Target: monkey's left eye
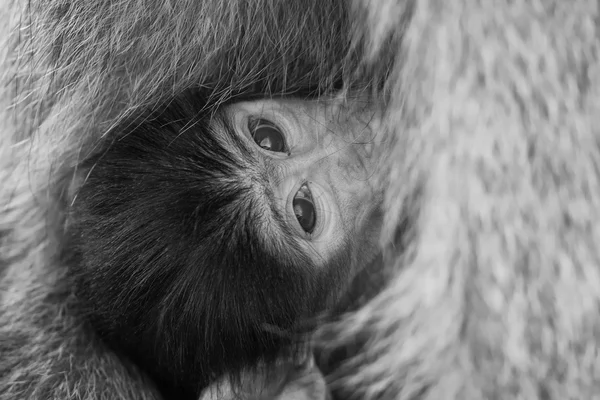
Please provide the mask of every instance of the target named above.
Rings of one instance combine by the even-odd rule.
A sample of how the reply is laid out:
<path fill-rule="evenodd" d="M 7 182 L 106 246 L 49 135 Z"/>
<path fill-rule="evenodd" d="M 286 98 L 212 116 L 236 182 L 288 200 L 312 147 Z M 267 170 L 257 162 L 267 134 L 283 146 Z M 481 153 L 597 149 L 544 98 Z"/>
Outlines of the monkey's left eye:
<path fill-rule="evenodd" d="M 293 200 L 293 207 L 295 215 L 300 225 L 305 232 L 309 234 L 313 232 L 316 225 L 316 212 L 311 192 L 306 184 L 305 184 L 300 187 Z"/>
<path fill-rule="evenodd" d="M 287 152 L 287 148 L 284 137 L 280 130 L 274 124 L 267 120 L 263 119 L 259 119 L 249 122 L 249 129 L 253 139 L 258 146 L 268 151 L 275 152 Z"/>

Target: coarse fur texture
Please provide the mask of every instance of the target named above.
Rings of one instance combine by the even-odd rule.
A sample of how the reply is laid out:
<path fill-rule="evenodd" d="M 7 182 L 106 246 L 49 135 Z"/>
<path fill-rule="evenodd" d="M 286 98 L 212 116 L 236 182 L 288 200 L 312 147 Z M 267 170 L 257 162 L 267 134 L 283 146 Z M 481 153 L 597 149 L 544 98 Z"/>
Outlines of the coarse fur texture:
<path fill-rule="evenodd" d="M 77 315 L 79 305 L 66 278 L 66 266 L 57 255 L 65 248 L 65 210 L 71 203 L 78 169 L 89 153 L 109 139 L 106 132 L 190 89 L 199 90 L 216 105 L 237 95 L 264 93 L 327 93 L 340 88 L 368 91 L 386 100 L 386 123 L 394 144 L 381 155 L 382 168 L 377 177 L 386 188 L 386 223 L 383 229 L 386 286 L 379 294 L 339 320 L 323 327 L 314 340 L 326 350 L 360 341 L 357 352 L 327 373 L 330 386 L 339 397 L 370 399 L 600 399 L 599 357 L 600 241 L 599 59 L 599 4 L 592 0 L 561 1 L 405 0 L 218 1 L 136 2 L 2 0 L 0 7 L 0 107 L 0 314 L 0 399 L 160 399 L 154 382 L 107 349 Z"/>

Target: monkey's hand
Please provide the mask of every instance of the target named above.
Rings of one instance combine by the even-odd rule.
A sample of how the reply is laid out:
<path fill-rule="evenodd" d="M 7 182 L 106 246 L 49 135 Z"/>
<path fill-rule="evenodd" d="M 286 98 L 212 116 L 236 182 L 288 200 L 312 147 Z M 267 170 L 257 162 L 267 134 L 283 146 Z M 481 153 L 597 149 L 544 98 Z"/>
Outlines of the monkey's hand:
<path fill-rule="evenodd" d="M 209 387 L 200 395 L 200 400 L 330 400 L 330 395 L 324 377 L 314 362 L 314 358 L 312 354 L 300 364 L 293 364 L 286 362 L 276 366 L 277 371 L 269 371 L 268 385 L 262 374 L 244 374 L 241 388 L 232 388 L 229 379 L 222 379 Z M 272 379 L 275 375 L 279 379 Z"/>
<path fill-rule="evenodd" d="M 316 365 L 314 361 L 314 356 L 311 355 L 303 365 L 295 367 L 285 384 L 281 393 L 275 397 L 275 400 L 328 400 L 331 398 L 324 378 L 321 372 Z"/>

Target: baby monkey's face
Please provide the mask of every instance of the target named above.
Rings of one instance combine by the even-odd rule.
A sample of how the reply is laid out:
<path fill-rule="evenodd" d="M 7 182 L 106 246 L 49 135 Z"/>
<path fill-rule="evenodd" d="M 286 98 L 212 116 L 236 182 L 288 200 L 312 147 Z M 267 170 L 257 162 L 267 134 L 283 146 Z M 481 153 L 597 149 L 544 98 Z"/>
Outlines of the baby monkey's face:
<path fill-rule="evenodd" d="M 377 147 L 382 145 L 384 135 L 380 127 L 380 111 L 366 102 L 331 100 L 313 100 L 276 99 L 237 103 L 227 107 L 225 113 L 234 130 L 253 152 L 257 176 L 264 177 L 266 188 L 271 191 L 275 209 L 279 210 L 285 222 L 298 237 L 300 245 L 315 259 L 317 265 L 321 265 L 341 249 L 352 248 L 359 250 L 352 257 L 353 264 L 367 264 L 374 256 L 377 245 L 380 220 L 381 191 L 375 187 L 375 180 L 371 179 L 376 165 L 372 155 Z"/>

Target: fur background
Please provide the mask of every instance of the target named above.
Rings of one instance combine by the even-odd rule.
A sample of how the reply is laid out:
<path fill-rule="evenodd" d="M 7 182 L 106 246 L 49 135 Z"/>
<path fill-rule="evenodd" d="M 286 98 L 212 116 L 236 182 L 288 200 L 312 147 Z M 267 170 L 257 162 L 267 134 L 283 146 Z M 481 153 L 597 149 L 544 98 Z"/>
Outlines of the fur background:
<path fill-rule="evenodd" d="M 157 399 L 152 386 L 98 343 L 71 311 L 76 306 L 64 279 L 64 267 L 55 260 L 61 245 L 63 212 L 71 197 L 71 178 L 81 159 L 117 121 L 196 85 L 210 92 L 216 101 L 241 92 L 289 92 L 308 87 L 324 94 L 343 82 L 345 89 L 367 90 L 388 100 L 386 122 L 395 145 L 382 155 L 381 182 L 389 187 L 386 200 L 387 219 L 382 242 L 390 278 L 385 290 L 360 309 L 320 332 L 342 344 L 360 337 L 367 339 L 359 354 L 328 376 L 332 386 L 364 399 L 600 399 L 600 265 L 599 30 L 598 1 L 588 0 L 411 0 L 201 1 L 1 0 L 0 5 L 0 305 L 0 399 Z"/>

